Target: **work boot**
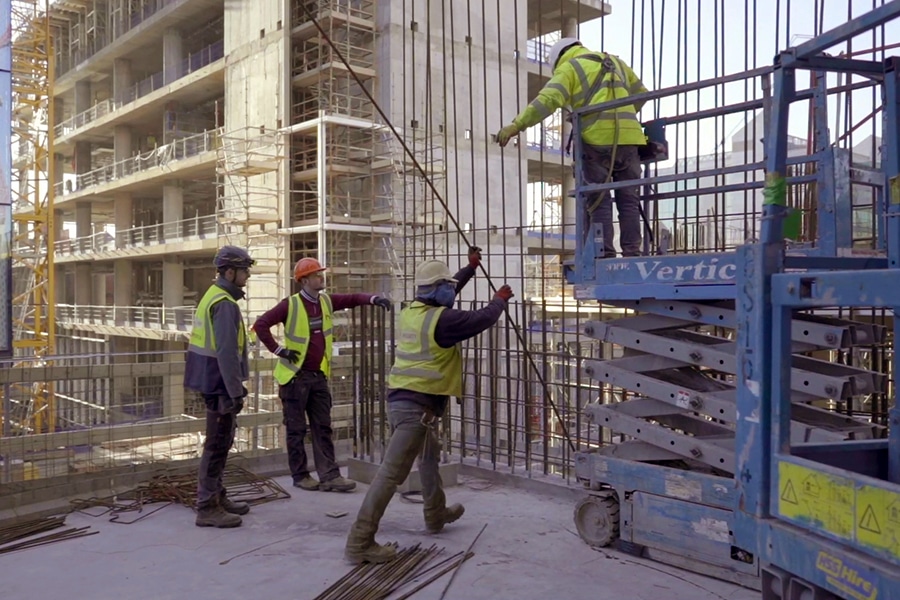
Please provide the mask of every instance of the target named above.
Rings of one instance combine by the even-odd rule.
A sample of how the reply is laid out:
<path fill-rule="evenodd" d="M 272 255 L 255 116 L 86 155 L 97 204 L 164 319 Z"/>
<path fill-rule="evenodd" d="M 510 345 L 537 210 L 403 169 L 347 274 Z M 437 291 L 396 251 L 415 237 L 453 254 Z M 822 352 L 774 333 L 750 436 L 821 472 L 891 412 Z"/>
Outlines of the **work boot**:
<path fill-rule="evenodd" d="M 320 483 L 315 479 L 309 475 L 307 475 L 298 481 L 294 481 L 293 486 L 300 488 L 307 491 L 315 491 L 319 489 Z"/>
<path fill-rule="evenodd" d="M 341 476 L 339 476 L 329 480 L 320 482 L 318 488 L 322 491 L 331 491 L 348 492 L 356 488 L 356 482 L 348 480 Z"/>
<path fill-rule="evenodd" d="M 220 504 L 216 503 L 198 508 L 197 517 L 195 522 L 196 526 L 201 527 L 231 528 L 240 526 L 243 523 L 241 517 L 227 512 Z"/>
<path fill-rule="evenodd" d="M 445 508 L 439 518 L 433 521 L 426 521 L 426 528 L 429 533 L 435 534 L 440 532 L 444 526 L 457 520 L 464 514 L 464 506 L 457 503 Z"/>
<path fill-rule="evenodd" d="M 363 547 L 352 546 L 348 541 L 344 556 L 347 561 L 353 564 L 359 564 L 365 562 L 373 563 L 377 564 L 392 561 L 396 556 L 396 544 L 391 544 L 381 545 L 373 540 L 367 545 Z"/>
<path fill-rule="evenodd" d="M 250 506 L 246 503 L 233 501 L 223 494 L 219 499 L 219 503 L 226 513 L 237 515 L 242 515 L 247 514 L 250 510 Z"/>

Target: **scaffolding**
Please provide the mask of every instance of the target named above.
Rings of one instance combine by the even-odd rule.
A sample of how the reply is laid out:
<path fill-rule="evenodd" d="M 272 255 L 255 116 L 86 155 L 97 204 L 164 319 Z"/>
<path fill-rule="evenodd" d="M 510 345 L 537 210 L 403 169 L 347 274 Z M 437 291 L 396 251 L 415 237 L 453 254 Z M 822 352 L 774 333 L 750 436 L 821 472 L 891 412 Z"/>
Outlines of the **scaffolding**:
<path fill-rule="evenodd" d="M 371 94 L 375 79 L 375 1 L 349 2 L 334 0 L 306 0 L 293 5 L 291 78 L 292 82 L 291 185 L 287 225 L 283 232 L 291 237 L 291 262 L 305 256 L 314 256 L 328 268 L 329 289 L 337 293 L 383 290 L 391 274 L 391 265 L 385 248 L 391 233 L 390 226 L 379 223 L 380 216 L 391 208 L 378 205 L 387 199 L 377 193 L 376 139 L 378 128 L 373 119 L 375 110 L 360 86 L 360 81 Z M 352 74 L 313 22 L 306 17 L 311 15 L 352 68 Z"/>
<path fill-rule="evenodd" d="M 254 280 L 252 288 L 248 290 L 248 318 L 261 313 L 277 303 L 286 295 L 285 282 L 285 260 L 284 243 L 278 233 L 281 222 L 281 171 L 284 162 L 283 137 L 281 132 L 263 127 L 245 127 L 222 135 L 217 145 L 217 219 L 221 227 L 220 244 L 230 244 L 245 247 L 256 262 L 253 269 Z"/>
<path fill-rule="evenodd" d="M 11 13 L 12 27 L 13 161 L 13 178 L 11 188 L 13 200 L 14 237 L 12 243 L 14 304 L 17 308 L 14 318 L 14 347 L 16 356 L 37 357 L 47 362 L 53 355 L 55 348 L 54 314 L 53 245 L 55 230 L 53 219 L 53 188 L 50 184 L 55 165 L 50 150 L 53 143 L 53 131 L 50 121 L 53 114 L 52 82 L 53 78 L 52 21 L 46 0 L 13 0 Z M 22 394 L 16 416 L 8 415 L 19 431 L 41 433 L 54 430 L 55 424 L 52 383 L 38 382 Z"/>

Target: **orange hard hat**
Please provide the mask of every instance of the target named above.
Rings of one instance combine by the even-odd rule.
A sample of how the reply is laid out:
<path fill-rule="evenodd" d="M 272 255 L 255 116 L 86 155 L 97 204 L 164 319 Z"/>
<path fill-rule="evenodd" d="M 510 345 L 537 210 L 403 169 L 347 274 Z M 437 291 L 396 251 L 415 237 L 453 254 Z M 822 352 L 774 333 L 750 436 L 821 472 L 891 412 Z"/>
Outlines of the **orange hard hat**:
<path fill-rule="evenodd" d="M 302 278 L 312 274 L 326 270 L 317 259 L 307 257 L 299 260 L 294 267 L 294 279 L 299 282 Z"/>

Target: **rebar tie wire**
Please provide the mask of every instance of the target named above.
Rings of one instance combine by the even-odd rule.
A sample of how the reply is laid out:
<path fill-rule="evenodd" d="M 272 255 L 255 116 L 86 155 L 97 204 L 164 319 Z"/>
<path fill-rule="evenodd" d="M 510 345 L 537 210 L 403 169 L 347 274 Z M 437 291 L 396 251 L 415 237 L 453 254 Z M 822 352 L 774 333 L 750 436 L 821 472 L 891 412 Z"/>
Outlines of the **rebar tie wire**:
<path fill-rule="evenodd" d="M 420 164 L 390 120 L 337 46 L 328 35 L 315 17 L 306 3 L 300 3 L 306 15 L 346 68 L 397 140 L 435 197 L 441 204 L 466 246 L 472 246 L 449 207 L 426 172 Z M 524 354 L 535 373 L 542 389 L 546 400 L 556 417 L 564 438 L 572 452 L 576 450 L 564 421 L 550 395 L 548 386 L 540 372 L 517 323 L 513 318 L 507 306 L 504 306 L 504 312 L 512 326 Z M 483 264 L 479 263 L 479 267 L 486 278 L 492 291 L 498 291 Z"/>

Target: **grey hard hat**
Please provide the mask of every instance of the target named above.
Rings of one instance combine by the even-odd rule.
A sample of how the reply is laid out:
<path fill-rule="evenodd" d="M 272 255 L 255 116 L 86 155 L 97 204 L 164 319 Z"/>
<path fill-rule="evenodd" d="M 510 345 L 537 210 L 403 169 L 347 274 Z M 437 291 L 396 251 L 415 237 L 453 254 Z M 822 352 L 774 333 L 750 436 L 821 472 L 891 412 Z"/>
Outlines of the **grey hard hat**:
<path fill-rule="evenodd" d="M 229 267 L 238 268 L 251 268 L 255 263 L 246 250 L 232 245 L 227 245 L 220 248 L 216 254 L 213 263 L 217 268 L 225 268 Z"/>

